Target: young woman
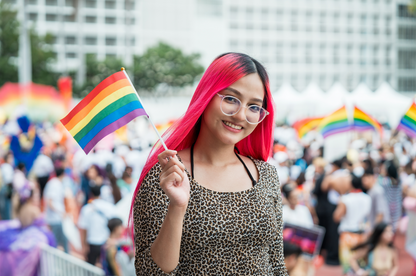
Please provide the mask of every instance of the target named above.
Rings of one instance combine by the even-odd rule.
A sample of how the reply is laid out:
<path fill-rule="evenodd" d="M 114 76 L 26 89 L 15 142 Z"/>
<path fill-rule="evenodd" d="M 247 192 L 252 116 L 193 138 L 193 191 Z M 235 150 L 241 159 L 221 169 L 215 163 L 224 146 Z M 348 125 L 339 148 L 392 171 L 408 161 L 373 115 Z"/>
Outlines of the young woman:
<path fill-rule="evenodd" d="M 170 150 L 164 151 L 159 144 L 149 158 L 143 170 L 132 207 L 134 223 L 136 250 L 136 275 L 287 275 L 283 254 L 281 196 L 277 173 L 273 166 L 265 162 L 271 154 L 273 140 L 274 110 L 266 71 L 258 61 L 244 54 L 228 53 L 220 56 L 210 65 L 198 85 L 186 114 L 165 133 L 166 143 Z"/>
<path fill-rule="evenodd" d="M 353 248 L 353 250 L 356 250 L 350 261 L 351 267 L 355 273 L 354 275 L 384 276 L 396 276 L 398 269 L 398 255 L 392 244 L 394 235 L 392 226 L 382 222 L 377 225 L 368 241 Z M 362 269 L 357 261 L 366 259 L 366 265 Z"/>

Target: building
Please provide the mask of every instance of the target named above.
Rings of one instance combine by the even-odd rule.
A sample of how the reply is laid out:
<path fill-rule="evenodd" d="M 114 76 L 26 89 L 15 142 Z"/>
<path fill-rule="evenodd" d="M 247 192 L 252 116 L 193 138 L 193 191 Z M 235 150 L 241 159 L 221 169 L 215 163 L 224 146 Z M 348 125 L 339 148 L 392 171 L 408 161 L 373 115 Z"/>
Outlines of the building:
<path fill-rule="evenodd" d="M 60 71 L 82 68 L 85 54 L 94 54 L 100 59 L 111 56 L 123 58 L 128 66 L 132 61 L 132 55 L 141 53 L 159 41 L 165 41 L 188 52 L 198 52 L 202 54 L 202 63 L 206 66 L 218 55 L 224 52 L 233 51 L 248 53 L 264 63 L 269 72 L 271 87 L 274 91 L 284 82 L 289 82 L 298 90 L 302 90 L 311 82 L 315 82 L 326 91 L 334 82 L 340 82 L 350 91 L 362 81 L 374 90 L 385 80 L 401 92 L 416 92 L 416 17 L 408 11 L 409 0 L 302 0 L 284 1 L 260 0 L 256 1 L 242 0 L 34 0 L 27 0 L 26 13 L 30 24 L 35 24 L 39 34 L 52 33 L 56 38 L 54 47 L 58 58 L 56 69 Z M 6 0 L 19 4 L 19 0 Z"/>

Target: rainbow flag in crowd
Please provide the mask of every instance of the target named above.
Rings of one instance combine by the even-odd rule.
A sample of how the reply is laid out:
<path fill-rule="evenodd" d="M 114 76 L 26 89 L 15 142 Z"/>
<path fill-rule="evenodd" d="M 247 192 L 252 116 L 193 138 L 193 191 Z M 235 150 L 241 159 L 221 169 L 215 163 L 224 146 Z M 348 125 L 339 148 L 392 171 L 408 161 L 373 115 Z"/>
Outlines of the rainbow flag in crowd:
<path fill-rule="evenodd" d="M 115 131 L 129 122 L 139 116 L 148 116 L 141 103 L 138 96 L 124 71 L 120 71 L 110 76 L 103 81 L 88 94 L 66 117 L 61 120 L 62 123 L 82 148 L 87 155 L 95 145 L 102 139 L 109 134 Z"/>
<path fill-rule="evenodd" d="M 320 123 L 317 128 L 317 130 L 321 132 L 324 138 L 325 138 L 331 135 L 348 131 L 352 130 L 352 125 L 349 123 L 347 110 L 345 106 L 343 106 L 343 107 L 337 110 L 323 119 Z"/>
<path fill-rule="evenodd" d="M 408 135 L 412 137 L 416 137 L 416 105 L 414 101 L 412 104 L 401 120 L 398 126 L 397 125 L 397 130 L 401 130 L 405 132 Z"/>
<path fill-rule="evenodd" d="M 380 123 L 375 119 L 357 107 L 355 105 L 353 115 L 353 122 L 354 130 L 362 131 L 367 130 L 375 130 L 382 134 L 382 127 Z"/>
<path fill-rule="evenodd" d="M 320 124 L 324 117 L 317 117 L 315 118 L 308 118 L 296 121 L 292 126 L 297 131 L 299 139 L 305 136 L 308 132 L 314 129 Z"/>

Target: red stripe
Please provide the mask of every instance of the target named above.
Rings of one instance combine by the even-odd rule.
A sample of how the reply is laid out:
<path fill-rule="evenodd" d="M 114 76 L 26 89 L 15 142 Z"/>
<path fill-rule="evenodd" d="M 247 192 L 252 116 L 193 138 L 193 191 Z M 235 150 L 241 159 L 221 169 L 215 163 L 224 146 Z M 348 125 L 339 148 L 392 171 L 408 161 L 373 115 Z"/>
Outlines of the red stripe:
<path fill-rule="evenodd" d="M 122 79 L 126 79 L 126 77 L 123 71 L 120 71 L 108 77 L 96 86 L 82 101 L 77 104 L 65 118 L 61 119 L 62 124 L 65 125 L 81 110 L 86 106 L 104 89 L 115 82 L 116 82 Z"/>

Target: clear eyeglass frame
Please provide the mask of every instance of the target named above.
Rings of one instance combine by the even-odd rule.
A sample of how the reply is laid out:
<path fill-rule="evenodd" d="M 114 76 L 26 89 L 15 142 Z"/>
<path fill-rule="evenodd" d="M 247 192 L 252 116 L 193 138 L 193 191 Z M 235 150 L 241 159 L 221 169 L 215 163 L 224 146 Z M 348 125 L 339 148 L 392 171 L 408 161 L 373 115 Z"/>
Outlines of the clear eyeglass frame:
<path fill-rule="evenodd" d="M 217 93 L 217 94 L 221 99 L 220 108 L 223 114 L 227 116 L 232 116 L 236 114 L 240 111 L 243 106 L 241 102 L 239 99 L 233 96 L 228 95 L 224 95 Z M 237 101 L 239 105 L 238 110 L 231 114 L 224 112 L 223 107 L 223 102 L 225 97 L 229 97 Z M 251 105 L 243 107 L 246 108 L 247 111 L 248 110 L 252 107 L 256 107 L 256 108 L 260 107 L 260 113 L 263 112 L 264 114 L 264 115 L 258 122 L 254 123 L 250 122 L 247 117 L 247 113 L 245 113 L 245 118 L 248 123 L 253 125 L 258 124 L 262 122 L 266 116 L 270 114 L 266 109 L 260 106 L 256 105 Z"/>

